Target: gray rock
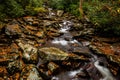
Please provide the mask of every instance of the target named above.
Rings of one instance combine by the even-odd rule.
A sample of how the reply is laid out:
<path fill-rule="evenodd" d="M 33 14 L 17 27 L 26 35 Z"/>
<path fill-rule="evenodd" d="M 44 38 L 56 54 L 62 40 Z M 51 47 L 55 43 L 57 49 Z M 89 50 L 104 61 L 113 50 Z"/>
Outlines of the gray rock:
<path fill-rule="evenodd" d="M 24 62 L 29 63 L 37 64 L 38 62 L 38 55 L 37 48 L 29 44 L 23 42 L 19 40 L 17 40 L 19 46 L 22 50 L 23 52 L 22 57 L 24 61 Z"/>
<path fill-rule="evenodd" d="M 11 37 L 14 36 L 18 36 L 16 37 L 20 36 L 22 31 L 21 30 L 19 25 L 17 24 L 8 24 L 7 26 L 6 24 L 5 30 L 5 34 Z"/>
<path fill-rule="evenodd" d="M 73 49 L 73 53 L 75 53 L 79 55 L 91 56 L 90 52 L 91 54 L 91 52 L 88 47 L 77 47 Z"/>
<path fill-rule="evenodd" d="M 22 70 L 20 80 L 43 80 L 38 71 L 35 65 L 31 64 L 28 65 Z"/>
<path fill-rule="evenodd" d="M 39 56 L 44 60 L 46 61 L 59 60 L 67 60 L 69 58 L 68 53 L 64 52 L 57 48 L 53 47 L 47 47 L 43 48 L 40 48 L 38 52 L 39 52 Z"/>

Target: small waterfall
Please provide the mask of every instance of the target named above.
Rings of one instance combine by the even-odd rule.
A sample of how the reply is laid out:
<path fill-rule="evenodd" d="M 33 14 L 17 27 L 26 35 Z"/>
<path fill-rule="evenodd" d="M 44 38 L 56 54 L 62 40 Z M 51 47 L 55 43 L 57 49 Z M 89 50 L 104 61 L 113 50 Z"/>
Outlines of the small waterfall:
<path fill-rule="evenodd" d="M 73 23 L 70 21 L 63 20 L 63 23 L 58 25 L 62 26 L 61 27 L 59 31 L 59 32 L 64 33 L 64 35 L 60 37 L 55 38 L 52 42 L 54 44 L 59 44 L 63 46 L 65 46 L 69 44 L 73 44 L 76 43 L 80 45 L 82 45 L 76 40 L 71 38 L 74 37 L 70 34 L 69 30 L 72 25 L 73 27 Z M 70 40 L 65 40 L 65 38 L 69 39 Z"/>
<path fill-rule="evenodd" d="M 99 80 L 115 80 L 113 76 L 107 67 L 106 67 L 99 65 L 99 61 L 97 60 L 94 64 L 95 66 L 102 75 L 103 77 L 104 78 Z"/>
<path fill-rule="evenodd" d="M 93 74 L 89 80 L 92 80 L 92 79 L 95 80 L 115 80 L 115 79 L 110 71 L 107 67 L 103 66 L 102 66 L 98 63 L 100 63 L 100 57 L 95 55 L 91 53 L 92 58 L 91 56 L 90 61 L 90 62 L 85 64 L 77 70 L 69 71 L 61 73 L 57 75 L 53 76 L 51 80 L 80 80 L 79 77 L 75 78 L 77 75 L 78 74 L 82 74 L 83 72 L 83 70 L 89 70 L 87 71 L 92 74 Z M 61 27 L 59 31 L 59 32 L 64 33 L 62 36 L 54 38 L 51 42 L 52 44 L 56 44 L 62 46 L 62 48 L 68 49 L 70 49 L 65 47 L 69 46 L 71 50 L 72 49 L 77 48 L 74 46 L 72 46 L 72 44 L 76 44 L 79 46 L 76 46 L 85 49 L 85 46 L 87 46 L 91 43 L 87 42 L 84 42 L 83 44 L 74 39 L 73 38 L 73 37 L 70 33 L 69 31 L 70 29 L 73 25 L 73 23 L 69 21 L 63 20 L 63 23 L 58 25 L 62 26 Z M 101 57 L 101 60 L 103 60 L 106 58 Z M 91 72 L 91 71 L 89 72 L 90 69 L 91 70 L 95 72 Z M 106 61 L 106 60 L 103 62 L 103 65 Z M 84 80 L 88 80 L 89 79 L 86 79 Z M 85 67 L 87 66 L 88 68 Z M 102 74 L 102 79 L 101 77 Z M 97 76 L 94 76 L 95 75 Z"/>
<path fill-rule="evenodd" d="M 69 30 L 69 27 L 64 27 L 66 28 L 61 28 L 59 32 L 65 33 L 69 32 L 66 30 Z"/>
<path fill-rule="evenodd" d="M 52 77 L 52 79 L 50 80 L 80 80 L 77 78 L 75 78 L 76 75 L 82 72 L 82 69 L 77 69 L 79 70 L 70 71 L 63 73 L 62 73 L 59 75 Z"/>
<path fill-rule="evenodd" d="M 63 24 L 61 24 L 61 28 L 60 28 L 59 32 L 66 33 L 68 33 L 68 31 L 73 24 L 73 23 L 69 21 L 63 20 Z"/>
<path fill-rule="evenodd" d="M 68 75 L 71 77 L 73 77 L 82 72 L 82 68 L 79 69 L 74 71 L 70 71 Z"/>

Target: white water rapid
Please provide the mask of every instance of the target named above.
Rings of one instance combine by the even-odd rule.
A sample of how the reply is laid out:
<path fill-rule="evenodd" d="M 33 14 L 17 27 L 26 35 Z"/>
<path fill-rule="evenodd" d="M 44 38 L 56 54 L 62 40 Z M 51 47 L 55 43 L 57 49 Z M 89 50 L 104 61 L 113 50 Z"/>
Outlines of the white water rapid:
<path fill-rule="evenodd" d="M 76 78 L 77 74 L 82 74 L 83 71 L 81 71 L 86 69 L 87 71 L 87 68 L 85 68 L 86 65 L 92 64 L 93 65 L 88 67 L 88 68 L 95 71 L 91 72 L 88 73 L 91 73 L 87 75 L 92 75 L 90 74 L 94 75 L 90 78 L 92 79 L 84 79 L 87 80 L 97 80 L 95 79 L 100 80 L 116 80 L 113 76 L 109 69 L 106 67 L 99 64 L 100 63 L 99 56 L 97 56 L 93 54 L 92 53 L 91 51 L 92 58 L 91 56 L 91 62 L 88 63 L 84 65 L 84 67 L 80 67 L 79 69 L 71 71 L 63 72 L 57 75 L 53 76 L 51 80 L 80 80 L 78 76 L 78 78 Z M 65 33 L 61 36 L 53 39 L 51 43 L 54 44 L 56 44 L 62 46 L 62 48 L 64 48 L 68 46 L 72 47 L 71 44 L 77 44 L 80 45 L 76 47 L 83 47 L 84 50 L 84 46 L 86 46 L 90 44 L 89 42 L 83 42 L 83 44 L 74 39 L 73 38 L 73 37 L 70 33 L 69 31 L 72 26 L 73 23 L 69 21 L 64 20 L 62 24 L 60 24 L 61 27 L 59 31 L 60 32 Z M 100 73 L 101 74 L 97 74 L 98 70 Z M 73 48 L 75 48 L 74 45 Z M 105 63 L 104 61 L 103 64 Z M 102 79 L 101 77 L 102 74 Z"/>
<path fill-rule="evenodd" d="M 94 64 L 95 66 L 102 75 L 103 77 L 103 78 L 99 80 L 115 80 L 113 76 L 107 67 L 106 67 L 99 65 L 99 61 L 97 60 Z"/>

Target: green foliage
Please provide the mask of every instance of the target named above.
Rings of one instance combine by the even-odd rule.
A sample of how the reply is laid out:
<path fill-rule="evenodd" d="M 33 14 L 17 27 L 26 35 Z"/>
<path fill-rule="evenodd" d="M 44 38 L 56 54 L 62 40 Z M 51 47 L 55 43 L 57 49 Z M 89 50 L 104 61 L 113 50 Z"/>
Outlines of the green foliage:
<path fill-rule="evenodd" d="M 2 20 L 6 15 L 4 12 L 5 8 L 3 4 L 1 4 L 0 7 L 0 20 Z"/>
<path fill-rule="evenodd" d="M 25 10 L 25 13 L 29 15 L 29 14 L 32 15 L 39 13 L 37 12 L 42 12 L 43 10 L 43 8 L 41 8 L 43 1 L 41 0 L 28 0 L 24 2 L 22 2 L 22 5 L 24 5 L 24 6 Z M 28 4 L 29 5 L 25 5 L 24 4 Z M 38 9 L 39 9 L 39 10 L 38 11 Z"/>
<path fill-rule="evenodd" d="M 55 9 L 58 9 L 67 11 L 73 14 L 78 16 L 79 14 L 79 3 L 78 5 L 79 1 L 80 0 L 49 0 L 48 4 L 51 5 L 49 6 Z"/>
<path fill-rule="evenodd" d="M 8 0 L 4 3 L 7 5 L 5 12 L 7 14 L 13 17 L 18 17 L 23 15 L 24 13 L 24 11 L 21 5 L 16 2 L 15 0 Z"/>
<path fill-rule="evenodd" d="M 45 8 L 41 7 L 36 7 L 38 8 L 34 8 L 34 11 L 37 13 L 42 12 L 46 12 Z"/>
<path fill-rule="evenodd" d="M 43 0 L 2 0 L 4 1 L 0 3 L 0 19 L 4 18 L 8 16 L 9 17 L 19 17 L 25 15 L 33 15 L 37 13 L 38 12 L 40 12 L 40 9 L 39 11 L 37 10 L 36 12 L 36 8 L 41 8 L 42 6 Z"/>
<path fill-rule="evenodd" d="M 96 1 L 94 0 L 90 2 L 89 1 L 85 1 L 83 5 L 83 9 L 91 21 L 95 24 L 96 24 L 96 29 L 97 33 L 101 34 L 99 35 L 110 36 L 119 36 L 120 34 L 120 21 L 119 23 L 120 19 L 120 14 L 118 13 L 120 5 L 118 1 L 111 1 L 113 0 L 106 1 L 108 0 L 104 1 L 96 0 Z"/>
<path fill-rule="evenodd" d="M 79 10 L 79 6 L 75 4 L 71 4 L 68 11 L 73 14 L 77 16 L 81 15 L 80 14 Z"/>
<path fill-rule="evenodd" d="M 82 6 L 84 13 L 91 21 L 92 22 L 96 25 L 96 29 L 97 33 L 102 34 L 100 35 L 115 36 L 117 35 L 118 37 L 120 34 L 120 0 L 83 0 Z M 79 16 L 80 16 L 79 7 L 79 1 L 81 0 L 49 0 L 49 3 L 48 4 L 55 9 L 62 9 L 66 11 L 68 11 L 73 14 Z"/>
<path fill-rule="evenodd" d="M 65 5 L 64 7 L 64 1 L 62 0 L 49 0 L 48 3 L 52 8 L 57 9 L 64 9 Z"/>

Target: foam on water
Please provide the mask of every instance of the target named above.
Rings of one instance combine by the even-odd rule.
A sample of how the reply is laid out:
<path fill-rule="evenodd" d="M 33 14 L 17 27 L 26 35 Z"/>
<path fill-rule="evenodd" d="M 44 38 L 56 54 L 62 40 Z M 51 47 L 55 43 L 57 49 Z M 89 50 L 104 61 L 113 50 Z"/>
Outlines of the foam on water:
<path fill-rule="evenodd" d="M 94 64 L 95 66 L 102 75 L 103 77 L 104 78 L 99 80 L 115 80 L 113 76 L 109 70 L 109 69 L 103 66 L 99 65 L 99 61 L 97 60 Z"/>
<path fill-rule="evenodd" d="M 80 70 L 70 71 L 68 75 L 71 77 L 73 77 L 77 75 L 77 74 L 81 72 L 82 69 L 78 69 Z"/>
<path fill-rule="evenodd" d="M 78 43 L 78 41 L 76 40 L 73 40 L 69 41 L 69 43 Z"/>
<path fill-rule="evenodd" d="M 65 72 L 55 76 L 53 76 L 51 80 L 78 80 L 80 79 L 74 77 L 77 75 L 77 74 L 82 72 L 82 69 L 79 69 L 77 70 Z"/>
<path fill-rule="evenodd" d="M 60 32 L 65 33 L 69 32 L 67 30 L 70 28 L 61 28 L 59 31 Z"/>
<path fill-rule="evenodd" d="M 62 39 L 57 38 L 53 40 L 52 43 L 55 44 L 59 44 L 63 46 L 65 46 L 69 44 L 69 43 L 73 44 L 76 43 L 80 43 L 76 40 L 67 41 L 63 39 Z"/>
<path fill-rule="evenodd" d="M 56 39 L 51 42 L 54 44 L 59 44 L 63 46 L 64 46 L 68 45 L 68 41 L 61 39 Z"/>
<path fill-rule="evenodd" d="M 67 33 L 70 28 L 71 27 L 65 26 L 64 26 L 60 28 L 59 32 L 66 33 Z"/>

